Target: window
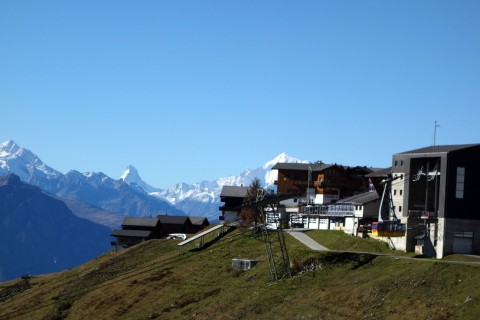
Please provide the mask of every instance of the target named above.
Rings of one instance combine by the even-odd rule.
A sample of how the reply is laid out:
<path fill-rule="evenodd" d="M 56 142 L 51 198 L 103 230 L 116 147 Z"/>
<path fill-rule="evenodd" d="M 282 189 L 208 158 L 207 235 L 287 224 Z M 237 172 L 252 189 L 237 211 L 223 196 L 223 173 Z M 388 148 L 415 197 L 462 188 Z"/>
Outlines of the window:
<path fill-rule="evenodd" d="M 394 195 L 396 195 L 397 194 L 397 190 L 395 188 L 394 190 Z"/>
<path fill-rule="evenodd" d="M 400 165 L 403 166 L 403 161 L 402 159 Z"/>
<path fill-rule="evenodd" d="M 395 164 L 393 165 L 397 166 L 398 165 L 398 161 L 396 160 L 395 159 Z"/>
<path fill-rule="evenodd" d="M 463 199 L 464 197 L 464 188 L 465 172 L 465 168 L 463 167 L 457 167 L 456 186 L 456 198 L 459 199 Z"/>
<path fill-rule="evenodd" d="M 403 190 L 401 188 L 399 191 L 400 197 L 403 193 Z"/>
<path fill-rule="evenodd" d="M 399 206 L 398 208 L 398 212 L 402 212 L 402 206 Z"/>

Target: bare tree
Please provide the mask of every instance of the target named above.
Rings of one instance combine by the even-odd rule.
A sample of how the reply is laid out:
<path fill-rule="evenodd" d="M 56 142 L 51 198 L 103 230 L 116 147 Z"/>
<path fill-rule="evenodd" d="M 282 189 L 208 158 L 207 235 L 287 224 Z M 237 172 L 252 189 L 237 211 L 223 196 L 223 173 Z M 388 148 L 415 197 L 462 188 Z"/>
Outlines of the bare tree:
<path fill-rule="evenodd" d="M 239 216 L 241 221 L 245 224 L 249 226 L 253 224 L 257 228 L 259 218 L 261 213 L 259 208 L 255 206 L 246 206 L 241 209 Z M 261 184 L 259 179 L 255 178 L 251 183 L 244 199 L 244 203 L 255 201 L 257 197 L 258 190 L 262 189 L 261 188 Z"/>

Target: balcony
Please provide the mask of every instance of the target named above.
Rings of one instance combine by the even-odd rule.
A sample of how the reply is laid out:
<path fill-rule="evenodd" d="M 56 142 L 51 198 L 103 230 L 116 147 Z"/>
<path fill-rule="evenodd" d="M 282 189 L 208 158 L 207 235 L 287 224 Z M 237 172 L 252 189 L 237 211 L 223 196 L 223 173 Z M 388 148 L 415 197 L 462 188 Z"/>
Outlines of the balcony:
<path fill-rule="evenodd" d="M 299 213 L 302 214 L 314 215 L 329 216 L 339 217 L 352 216 L 354 215 L 354 210 L 349 208 L 338 208 L 335 206 L 322 205 L 318 205 L 316 206 L 309 206 L 299 207 Z"/>

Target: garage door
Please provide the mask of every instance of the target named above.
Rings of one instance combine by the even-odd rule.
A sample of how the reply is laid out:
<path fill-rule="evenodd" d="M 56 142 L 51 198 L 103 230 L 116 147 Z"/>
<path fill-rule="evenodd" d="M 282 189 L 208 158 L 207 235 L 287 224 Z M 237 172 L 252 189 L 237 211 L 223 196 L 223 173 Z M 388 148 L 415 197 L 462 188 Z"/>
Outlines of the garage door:
<path fill-rule="evenodd" d="M 318 220 L 320 219 L 316 218 L 311 218 L 310 216 L 308 226 L 309 229 L 319 229 Z"/>
<path fill-rule="evenodd" d="M 453 253 L 466 254 L 474 253 L 473 252 L 473 232 L 456 232 L 454 233 L 453 244 Z"/>
<path fill-rule="evenodd" d="M 329 219 L 320 219 L 320 222 L 319 229 L 324 230 L 328 230 L 329 223 Z"/>

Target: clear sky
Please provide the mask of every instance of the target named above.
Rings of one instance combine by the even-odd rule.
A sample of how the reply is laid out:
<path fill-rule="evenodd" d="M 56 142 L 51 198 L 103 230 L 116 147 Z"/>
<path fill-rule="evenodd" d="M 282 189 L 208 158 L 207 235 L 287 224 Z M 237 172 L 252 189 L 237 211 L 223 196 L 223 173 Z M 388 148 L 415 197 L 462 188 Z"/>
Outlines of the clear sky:
<path fill-rule="evenodd" d="M 269 1 L 265 0 L 219 1 L 173 0 L 153 1 L 47 1 L 1 0 L 0 8 L 0 141 L 11 139 L 37 154 L 45 163 L 62 172 L 71 170 L 103 172 L 118 179 L 126 166 L 132 163 L 147 183 L 163 188 L 177 182 L 192 183 L 240 173 L 245 168 L 256 168 L 283 152 L 303 160 L 380 167 L 390 166 L 392 154 L 433 144 L 434 121 L 438 121 L 436 144 L 480 143 L 480 1 L 367 1 Z"/>

